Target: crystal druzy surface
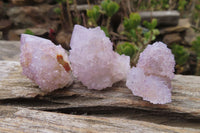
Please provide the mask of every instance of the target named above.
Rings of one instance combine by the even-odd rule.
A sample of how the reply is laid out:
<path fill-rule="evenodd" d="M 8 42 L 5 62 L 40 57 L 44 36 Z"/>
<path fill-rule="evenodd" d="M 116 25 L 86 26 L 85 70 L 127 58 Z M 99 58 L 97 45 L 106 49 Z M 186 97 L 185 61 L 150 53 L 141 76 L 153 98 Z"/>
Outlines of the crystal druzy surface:
<path fill-rule="evenodd" d="M 133 67 L 130 71 L 128 75 L 126 84 L 129 89 L 131 90 L 134 95 L 142 97 L 144 101 L 145 100 L 152 102 L 150 103 L 159 104 L 163 104 L 171 102 L 171 91 L 168 87 L 164 82 L 163 80 L 156 76 L 150 75 L 149 76 L 145 75 L 143 69 L 139 68 Z"/>
<path fill-rule="evenodd" d="M 49 40 L 34 36 L 25 34 L 21 34 L 21 52 L 20 59 L 21 65 L 23 69 L 23 74 L 25 75 L 39 85 L 40 88 L 44 91 L 50 92 L 56 89 L 65 87 L 66 86 L 70 85 L 73 81 L 71 72 L 71 68 L 68 60 L 68 56 L 64 49 L 59 45 L 59 46 L 54 45 L 50 40 Z"/>
<path fill-rule="evenodd" d="M 98 27 L 94 28 L 90 28 L 88 29 L 84 27 L 79 25 L 75 25 L 71 40 L 70 46 L 71 46 L 70 54 L 69 58 L 71 63 L 72 69 L 74 76 L 78 78 L 84 85 L 88 87 L 88 89 L 95 89 L 100 90 L 107 87 L 111 87 L 113 83 L 114 83 L 118 81 L 126 79 L 127 73 L 129 71 L 130 67 L 130 58 L 127 56 L 123 55 L 119 55 L 119 54 L 114 52 L 113 49 L 112 43 L 102 30 Z"/>
<path fill-rule="evenodd" d="M 166 44 L 165 44 L 161 42 L 157 42 L 152 45 L 148 45 L 145 50 L 141 53 L 137 64 L 137 67 L 133 67 L 128 74 L 126 85 L 131 90 L 134 95 L 141 96 L 143 99 L 155 104 L 163 104 L 171 102 L 171 88 L 172 90 L 171 84 L 171 80 L 174 76 L 174 69 L 175 63 L 174 56 L 171 52 L 171 50 L 167 48 Z"/>
<path fill-rule="evenodd" d="M 138 67 L 142 68 L 147 75 L 151 75 L 151 74 L 160 76 L 170 78 L 168 79 L 173 79 L 174 75 L 174 69 L 175 63 L 174 56 L 171 51 L 171 50 L 167 48 L 167 45 L 161 42 L 156 42 L 152 45 L 148 45 L 145 50 L 141 53 L 138 61 L 137 66 Z"/>

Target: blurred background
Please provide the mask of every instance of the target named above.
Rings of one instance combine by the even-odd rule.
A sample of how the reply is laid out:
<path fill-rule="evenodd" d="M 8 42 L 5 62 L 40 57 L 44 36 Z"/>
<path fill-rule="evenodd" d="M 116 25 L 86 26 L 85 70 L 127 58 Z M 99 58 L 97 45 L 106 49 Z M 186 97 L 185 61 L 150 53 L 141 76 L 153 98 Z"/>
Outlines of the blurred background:
<path fill-rule="evenodd" d="M 120 54 L 125 54 L 131 57 L 131 64 L 134 65 L 137 63 L 138 56 L 148 44 L 151 44 L 156 41 L 161 41 L 167 44 L 175 56 L 176 64 L 176 74 L 195 75 L 200 75 L 200 0 L 0 0 L 0 40 L 20 40 L 20 35 L 24 33 L 38 36 L 52 40 L 56 45 L 61 44 L 66 50 L 70 49 L 69 45 L 74 24 L 79 24 L 88 27 L 94 27 L 99 26 L 111 40 L 113 43 L 113 49 Z"/>

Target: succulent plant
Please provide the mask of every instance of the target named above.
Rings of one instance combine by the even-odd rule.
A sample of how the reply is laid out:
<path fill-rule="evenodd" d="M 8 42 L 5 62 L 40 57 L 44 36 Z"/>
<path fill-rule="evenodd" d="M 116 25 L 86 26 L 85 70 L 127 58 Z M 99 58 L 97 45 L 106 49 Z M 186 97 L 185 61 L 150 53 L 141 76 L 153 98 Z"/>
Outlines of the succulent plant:
<path fill-rule="evenodd" d="M 135 29 L 140 25 L 141 19 L 140 15 L 137 13 L 131 13 L 129 17 L 130 18 L 125 18 L 123 24 L 124 26 L 126 31 L 131 31 L 129 30 Z"/>
<path fill-rule="evenodd" d="M 100 15 L 100 10 L 99 6 L 96 5 L 91 8 L 93 9 L 88 9 L 87 12 L 87 16 L 88 16 L 90 21 L 96 26 L 97 26 L 96 20 L 97 21 L 99 19 Z"/>
<path fill-rule="evenodd" d="M 197 60 L 196 71 L 196 75 L 200 76 L 200 36 L 198 36 L 195 41 L 191 42 L 193 43 L 192 49 L 196 52 L 197 56 Z"/>
<path fill-rule="evenodd" d="M 102 9 L 108 17 L 112 17 L 119 9 L 119 5 L 115 2 L 110 0 L 106 0 L 102 1 L 101 5 Z"/>
<path fill-rule="evenodd" d="M 131 57 L 129 58 L 132 58 L 136 52 L 137 50 L 136 46 L 128 42 L 125 42 L 125 43 L 117 45 L 116 51 L 121 55 L 123 54 L 129 56 Z"/>
<path fill-rule="evenodd" d="M 192 42 L 193 45 L 192 48 L 196 53 L 198 58 L 200 59 L 200 36 L 198 36 L 195 41 Z"/>
<path fill-rule="evenodd" d="M 186 51 L 186 47 L 185 49 L 184 47 L 177 44 L 173 44 L 175 45 L 172 45 L 172 53 L 174 54 L 176 62 L 176 64 L 181 66 L 185 64 L 187 61 L 189 57 L 189 54 L 187 50 Z"/>
<path fill-rule="evenodd" d="M 24 33 L 25 34 L 34 35 L 34 34 L 30 29 L 26 29 Z"/>

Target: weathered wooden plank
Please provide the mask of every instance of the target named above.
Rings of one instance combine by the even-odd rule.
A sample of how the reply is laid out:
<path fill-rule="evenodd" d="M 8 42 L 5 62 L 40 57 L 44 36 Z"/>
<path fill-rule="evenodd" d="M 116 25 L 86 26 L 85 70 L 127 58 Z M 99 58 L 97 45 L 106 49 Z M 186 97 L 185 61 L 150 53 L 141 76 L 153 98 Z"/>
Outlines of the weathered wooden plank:
<path fill-rule="evenodd" d="M 151 133 L 161 132 L 172 133 L 174 132 L 179 133 L 195 133 L 200 132 L 200 129 L 195 129 L 180 127 L 173 127 L 141 121 L 133 120 L 129 120 L 118 118 L 112 118 L 98 117 L 88 116 L 72 115 L 66 114 L 56 113 L 41 111 L 31 110 L 23 108 L 19 108 L 6 106 L 0 106 L 0 132 L 4 133 L 9 132 L 30 132 L 28 133 L 39 132 L 45 133 L 48 132 L 68 132 L 72 133 L 77 132 L 84 132 L 82 133 L 95 132 L 109 132 L 113 133 L 118 132 L 122 133 L 123 132 L 127 132 L 142 133 L 140 132 Z"/>
<path fill-rule="evenodd" d="M 22 71 L 19 62 L 11 61 L 0 61 L 0 89 L 0 99 L 7 99 L 12 98 L 23 97 L 27 98 L 30 97 L 34 97 L 41 93 L 40 89 L 38 88 L 37 90 L 37 86 L 24 76 L 22 76 Z M 19 85 L 20 84 L 22 85 Z"/>
<path fill-rule="evenodd" d="M 173 87 L 172 96 L 172 102 L 168 104 L 162 105 L 155 105 L 143 100 L 139 97 L 133 96 L 130 90 L 126 87 L 124 82 L 117 83 L 113 87 L 100 91 L 93 90 L 89 90 L 80 83 L 81 82 L 76 81 L 73 85 L 68 88 L 61 89 L 45 95 L 39 89 L 34 83 L 25 77 L 21 75 L 21 68 L 19 62 L 9 61 L 0 61 L 0 69 L 1 73 L 0 80 L 0 104 L 8 104 L 16 106 L 27 107 L 33 109 L 48 110 L 73 108 L 96 107 L 114 107 L 131 108 L 135 108 L 149 110 L 173 112 L 179 113 L 188 114 L 195 117 L 200 118 L 200 77 L 196 76 L 188 76 L 176 75 L 172 83 Z"/>
<path fill-rule="evenodd" d="M 18 61 L 19 60 L 20 48 L 20 42 L 18 41 L 2 41 L 1 39 L 0 44 L 0 60 L 14 60 Z"/>

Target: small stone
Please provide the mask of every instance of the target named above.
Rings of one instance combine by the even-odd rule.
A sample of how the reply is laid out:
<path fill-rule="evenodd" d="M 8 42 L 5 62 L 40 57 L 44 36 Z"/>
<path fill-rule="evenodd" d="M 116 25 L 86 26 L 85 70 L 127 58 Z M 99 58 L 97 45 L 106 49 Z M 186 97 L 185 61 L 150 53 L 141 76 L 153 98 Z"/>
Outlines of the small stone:
<path fill-rule="evenodd" d="M 185 44 L 186 45 L 187 45 L 191 46 L 193 41 L 197 39 L 196 38 L 198 35 L 195 31 L 194 29 L 190 28 L 186 30 L 184 38 Z"/>
<path fill-rule="evenodd" d="M 182 39 L 179 33 L 171 33 L 173 34 L 168 34 L 164 36 L 163 41 L 165 43 L 169 45 L 170 44 L 180 42 L 182 41 Z"/>
<path fill-rule="evenodd" d="M 178 25 L 177 26 L 164 28 L 160 30 L 160 34 L 174 33 L 181 32 L 185 31 L 186 30 L 191 27 L 191 25 L 189 21 L 189 19 L 185 18 L 187 19 L 179 19 Z"/>

